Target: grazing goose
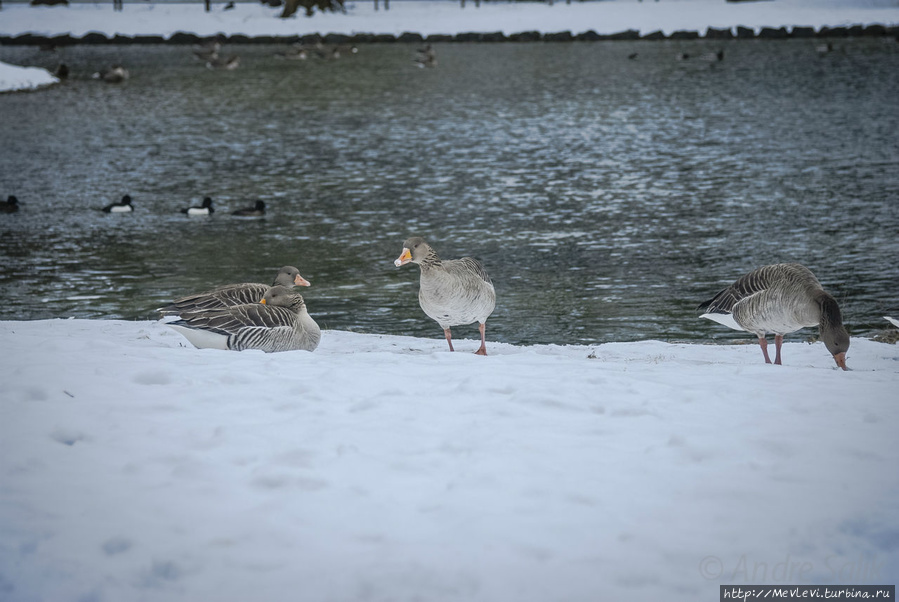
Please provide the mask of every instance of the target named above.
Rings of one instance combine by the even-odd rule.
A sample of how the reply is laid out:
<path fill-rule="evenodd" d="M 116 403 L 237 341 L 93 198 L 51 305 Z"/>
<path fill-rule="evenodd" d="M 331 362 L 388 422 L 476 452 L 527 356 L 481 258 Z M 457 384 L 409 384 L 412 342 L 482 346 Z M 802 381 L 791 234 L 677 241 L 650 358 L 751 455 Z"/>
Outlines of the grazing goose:
<path fill-rule="evenodd" d="M 896 319 L 891 317 L 885 316 L 884 315 L 884 319 L 885 319 L 898 328 L 899 328 L 899 320 Z"/>
<path fill-rule="evenodd" d="M 5 203 L 0 204 L 0 212 L 6 213 L 10 213 L 17 212 L 19 209 L 18 201 L 17 197 L 13 195 L 9 195 Z"/>
<path fill-rule="evenodd" d="M 181 209 L 181 212 L 186 214 L 189 216 L 207 216 L 213 213 L 214 209 L 212 206 L 212 199 L 208 196 L 203 199 L 201 206 L 193 206 Z"/>
<path fill-rule="evenodd" d="M 495 308 L 495 289 L 487 273 L 478 261 L 470 257 L 442 261 L 433 249 L 420 237 L 414 237 L 404 241 L 402 253 L 394 263 L 398 267 L 411 263 L 417 263 L 421 269 L 419 300 L 421 307 L 426 314 L 437 322 L 443 330 L 451 352 L 453 349 L 450 327 L 478 322 L 481 340 L 477 355 L 486 355 L 485 338 L 485 322 Z"/>
<path fill-rule="evenodd" d="M 763 266 L 741 277 L 733 284 L 699 306 L 707 311 L 701 317 L 710 319 L 737 330 L 744 330 L 757 335 L 766 363 L 771 363 L 767 350 L 766 333 L 771 332 L 775 334 L 776 354 L 774 364 L 781 364 L 781 347 L 784 334 L 818 324 L 820 336 L 839 367 L 846 371 L 846 353 L 850 344 L 849 335 L 843 326 L 840 310 L 834 298 L 824 290 L 814 274 L 807 268 L 799 264 L 788 263 Z"/>
<path fill-rule="evenodd" d="M 265 203 L 261 200 L 256 200 L 254 206 L 240 209 L 233 211 L 231 214 L 235 216 L 246 217 L 256 217 L 265 215 Z"/>
<path fill-rule="evenodd" d="M 302 296 L 282 286 L 270 287 L 260 302 L 240 305 L 219 310 L 182 313 L 182 319 L 166 324 L 182 334 L 197 348 L 209 348 L 240 351 L 250 349 L 274 352 L 299 350 L 312 351 L 317 347 L 321 336 L 320 328 L 308 313 Z"/>
<path fill-rule="evenodd" d="M 102 211 L 108 213 L 116 213 L 133 212 L 133 208 L 131 196 L 126 194 L 122 198 L 120 202 L 109 204 L 102 208 Z"/>
<path fill-rule="evenodd" d="M 208 291 L 182 297 L 175 300 L 170 304 L 156 310 L 164 315 L 181 315 L 188 312 L 197 312 L 217 310 L 239 305 L 258 302 L 270 287 L 280 286 L 288 288 L 295 286 L 310 286 L 309 282 L 301 276 L 299 270 L 292 266 L 284 266 L 278 272 L 271 286 L 259 283 L 243 283 L 224 285 Z"/>

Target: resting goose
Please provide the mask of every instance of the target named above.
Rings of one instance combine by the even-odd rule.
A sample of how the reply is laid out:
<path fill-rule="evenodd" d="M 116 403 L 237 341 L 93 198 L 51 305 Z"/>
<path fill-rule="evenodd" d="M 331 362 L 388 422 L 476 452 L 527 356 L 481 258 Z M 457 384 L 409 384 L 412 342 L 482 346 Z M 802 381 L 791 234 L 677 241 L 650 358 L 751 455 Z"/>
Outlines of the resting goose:
<path fill-rule="evenodd" d="M 186 214 L 189 216 L 207 216 L 213 213 L 214 209 L 212 206 L 212 198 L 207 196 L 203 200 L 201 206 L 193 206 L 181 209 L 181 212 Z"/>
<path fill-rule="evenodd" d="M 236 210 L 231 213 L 233 216 L 246 217 L 257 217 L 265 215 L 266 204 L 261 200 L 256 200 L 254 206 Z"/>
<path fill-rule="evenodd" d="M 441 260 L 434 250 L 420 237 L 412 237 L 404 242 L 402 253 L 394 263 L 398 267 L 411 263 L 418 264 L 421 270 L 419 300 L 421 307 L 426 314 L 437 322 L 443 330 L 451 352 L 453 349 L 450 327 L 478 322 L 481 340 L 481 344 L 476 354 L 486 356 L 485 337 L 485 322 L 495 308 L 495 289 L 487 273 L 478 261 L 470 257 L 451 260 Z"/>
<path fill-rule="evenodd" d="M 209 348 L 240 351 L 250 349 L 272 352 L 300 350 L 313 351 L 318 345 L 321 335 L 320 328 L 308 313 L 302 296 L 282 286 L 274 286 L 269 289 L 259 303 L 245 304 L 219 310 L 182 313 L 182 319 L 166 324 L 180 333 L 197 348 Z"/>
<path fill-rule="evenodd" d="M 771 363 L 767 350 L 766 333 L 771 332 L 775 334 L 776 354 L 774 364 L 781 364 L 781 350 L 783 335 L 803 328 L 818 325 L 820 337 L 840 368 L 847 370 L 846 355 L 850 342 L 848 333 L 842 324 L 842 318 L 836 300 L 825 291 L 815 276 L 808 268 L 796 263 L 763 266 L 741 277 L 733 284 L 699 306 L 707 311 L 701 317 L 710 319 L 737 330 L 744 330 L 757 335 L 766 363 Z"/>
<path fill-rule="evenodd" d="M 18 201 L 17 197 L 13 195 L 9 195 L 5 203 L 0 204 L 0 212 L 6 213 L 10 213 L 17 212 L 19 209 Z"/>
<path fill-rule="evenodd" d="M 233 306 L 259 302 L 271 286 L 259 283 L 239 283 L 220 286 L 211 290 L 178 298 L 168 305 L 156 310 L 164 315 L 181 315 L 187 312 L 212 311 Z M 309 282 L 301 276 L 299 270 L 292 266 L 284 266 L 278 272 L 271 287 L 280 286 L 288 288 L 295 286 L 310 286 Z"/>
<path fill-rule="evenodd" d="M 132 212 L 133 210 L 132 200 L 130 195 L 124 195 L 120 202 L 109 204 L 102 208 L 102 211 L 108 213 L 117 213 Z"/>

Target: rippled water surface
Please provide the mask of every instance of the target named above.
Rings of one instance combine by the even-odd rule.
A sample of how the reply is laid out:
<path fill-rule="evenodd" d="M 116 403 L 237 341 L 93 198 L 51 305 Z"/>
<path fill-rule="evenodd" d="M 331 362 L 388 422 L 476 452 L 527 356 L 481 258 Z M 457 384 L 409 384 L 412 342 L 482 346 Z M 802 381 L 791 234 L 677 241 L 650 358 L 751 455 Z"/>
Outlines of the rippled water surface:
<path fill-rule="evenodd" d="M 294 263 L 314 284 L 303 292 L 311 313 L 324 328 L 441 337 L 440 330 L 417 307 L 418 269 L 392 266 L 406 236 L 423 235 L 446 259 L 471 254 L 484 262 L 497 287 L 498 307 L 488 324 L 488 339 L 517 343 L 589 343 L 614 340 L 731 338 L 737 333 L 696 318 L 695 306 L 744 272 L 763 264 L 796 260 L 809 266 L 839 301 L 854 336 L 883 328 L 882 315 L 899 307 L 899 45 L 893 39 L 839 40 L 834 52 L 819 58 L 814 41 L 644 42 L 437 45 L 438 68 L 415 69 L 411 45 L 373 45 L 335 61 L 275 59 L 275 46 L 232 46 L 224 51 L 242 55 L 236 71 L 210 71 L 184 46 L 73 47 L 51 52 L 19 47 L 0 47 L 2 61 L 51 67 L 64 60 L 73 73 L 65 85 L 33 93 L 0 95 L 0 195 L 17 194 L 23 210 L 0 216 L 0 320 L 68 317 L 146 319 L 172 297 L 230 281 L 269 281 L 279 266 Z M 120 61 L 133 76 L 121 86 L 90 80 L 91 72 Z M 178 212 L 209 194 L 219 211 L 210 218 L 190 219 Z M 240 220 L 228 212 L 263 198 L 270 210 L 263 219 Z M 98 209 L 128 193 L 135 199 L 134 215 L 106 215 Z M 699 54 L 724 48 L 724 61 L 676 60 L 678 53 Z M 459 338 L 475 338 L 475 326 L 455 329 Z"/>

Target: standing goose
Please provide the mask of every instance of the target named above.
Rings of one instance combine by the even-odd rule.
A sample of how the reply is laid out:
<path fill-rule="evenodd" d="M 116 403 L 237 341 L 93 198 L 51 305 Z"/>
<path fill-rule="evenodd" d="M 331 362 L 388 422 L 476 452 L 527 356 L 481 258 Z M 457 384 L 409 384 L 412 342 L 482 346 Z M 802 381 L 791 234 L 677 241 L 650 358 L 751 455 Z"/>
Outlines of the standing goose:
<path fill-rule="evenodd" d="M 175 300 L 170 304 L 156 310 L 164 315 L 180 315 L 187 312 L 211 311 L 251 303 L 257 303 L 265 294 L 270 287 L 261 283 L 240 283 L 220 286 L 208 291 L 182 297 Z M 271 286 L 282 286 L 288 288 L 295 286 L 310 286 L 309 282 L 301 276 L 299 270 L 292 266 L 284 266 L 278 272 Z"/>
<path fill-rule="evenodd" d="M 131 196 L 126 194 L 122 198 L 120 202 L 110 204 L 103 207 L 101 211 L 108 213 L 117 213 L 132 212 L 133 208 Z"/>
<path fill-rule="evenodd" d="M 485 338 L 485 322 L 495 308 L 495 290 L 491 280 L 481 264 L 470 256 L 452 260 L 441 260 L 434 250 L 420 237 L 411 237 L 404 242 L 402 253 L 394 263 L 398 267 L 411 263 L 417 263 L 421 270 L 419 300 L 422 310 L 442 327 L 450 349 L 453 352 L 450 327 L 471 324 L 477 320 L 482 344 L 475 354 L 486 355 Z"/>
<path fill-rule="evenodd" d="M 701 317 L 710 319 L 737 330 L 744 330 L 757 335 L 766 363 L 771 363 L 767 350 L 766 333 L 771 332 L 775 334 L 776 354 L 774 364 L 781 364 L 781 350 L 783 335 L 803 328 L 818 325 L 820 337 L 840 368 L 847 370 L 846 355 L 850 342 L 848 333 L 842 324 L 842 318 L 836 300 L 825 291 L 815 276 L 808 268 L 796 263 L 763 266 L 741 277 L 733 284 L 699 306 L 707 311 Z"/>
<path fill-rule="evenodd" d="M 259 303 L 250 303 L 212 311 L 189 312 L 182 314 L 182 319 L 166 324 L 182 334 L 196 347 L 239 351 L 250 349 L 272 352 L 300 350 L 312 351 L 318 346 L 321 335 L 320 328 L 308 313 L 302 296 L 282 286 L 274 286 L 269 289 Z"/>
<path fill-rule="evenodd" d="M 189 216 L 206 216 L 210 215 L 214 212 L 214 208 L 212 206 L 212 198 L 207 196 L 203 200 L 202 204 L 199 206 L 193 206 L 181 209 L 181 212 L 186 214 Z"/>

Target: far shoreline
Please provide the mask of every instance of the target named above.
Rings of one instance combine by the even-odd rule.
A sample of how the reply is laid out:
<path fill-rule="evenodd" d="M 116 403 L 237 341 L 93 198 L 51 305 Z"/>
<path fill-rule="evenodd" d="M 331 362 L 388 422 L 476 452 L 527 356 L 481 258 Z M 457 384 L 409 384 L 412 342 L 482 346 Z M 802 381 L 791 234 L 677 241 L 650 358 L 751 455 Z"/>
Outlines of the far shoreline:
<path fill-rule="evenodd" d="M 753 27 L 738 26 L 727 28 L 708 27 L 704 32 L 697 30 L 678 30 L 667 35 L 660 29 L 643 35 L 635 28 L 609 34 L 600 34 L 593 30 L 576 33 L 569 30 L 554 32 L 525 31 L 506 35 L 501 32 L 465 32 L 454 34 L 422 34 L 414 32 L 405 32 L 399 35 L 367 33 L 314 33 L 299 35 L 255 35 L 218 33 L 213 35 L 199 35 L 191 32 L 179 31 L 167 37 L 162 35 L 107 35 L 98 31 L 91 31 L 82 36 L 67 34 L 48 36 L 27 32 L 16 35 L 0 35 L 0 46 L 46 46 L 159 44 L 182 45 L 200 44 L 214 40 L 230 44 L 314 44 L 320 42 L 330 44 L 355 44 L 390 43 L 407 44 L 430 43 L 493 43 L 630 41 L 759 40 L 868 38 L 894 37 L 899 43 L 899 25 L 874 24 L 812 28 L 808 26 L 778 27 L 763 27 L 756 31 Z"/>

